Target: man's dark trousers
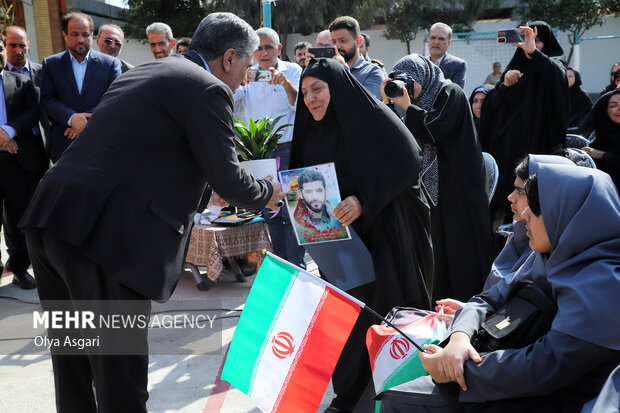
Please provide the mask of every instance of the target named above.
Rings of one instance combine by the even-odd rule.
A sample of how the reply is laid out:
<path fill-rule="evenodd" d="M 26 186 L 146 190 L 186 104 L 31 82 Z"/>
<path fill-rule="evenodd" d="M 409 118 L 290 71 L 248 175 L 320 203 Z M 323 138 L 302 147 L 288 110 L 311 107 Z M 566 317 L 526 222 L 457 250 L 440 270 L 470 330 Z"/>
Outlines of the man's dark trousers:
<path fill-rule="evenodd" d="M 7 245 L 9 256 L 7 264 L 14 273 L 23 274 L 31 266 L 24 234 L 18 228 L 18 224 L 27 207 L 29 201 L 34 191 L 35 184 L 32 174 L 22 168 L 18 161 L 17 156 L 4 151 L 0 151 L 0 223 L 4 215 L 4 224 L 5 240 Z"/>
<path fill-rule="evenodd" d="M 94 354 L 74 355 L 56 355 L 52 351 L 56 392 L 57 413 L 109 413 L 125 412 L 146 413 L 148 365 L 148 354 L 140 355 L 98 355 Z M 36 277 L 37 287 L 43 310 L 47 311 L 46 300 L 61 300 L 68 305 L 80 300 L 138 300 L 144 315 L 149 315 L 151 305 L 149 300 L 105 274 L 101 267 L 84 256 L 74 247 L 45 230 L 41 229 L 27 228 L 26 233 L 27 243 Z M 49 329 L 48 334 L 52 340 L 56 335 L 61 341 L 65 339 L 55 329 Z M 147 338 L 145 329 L 143 338 L 145 347 Z"/>

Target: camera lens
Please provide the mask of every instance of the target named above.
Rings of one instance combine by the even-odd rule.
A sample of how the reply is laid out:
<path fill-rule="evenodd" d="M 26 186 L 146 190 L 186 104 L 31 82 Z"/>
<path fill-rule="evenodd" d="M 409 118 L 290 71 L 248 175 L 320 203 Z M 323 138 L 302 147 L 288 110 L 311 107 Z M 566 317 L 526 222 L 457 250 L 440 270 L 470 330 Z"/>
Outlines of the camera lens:
<path fill-rule="evenodd" d="M 386 83 L 384 89 L 385 93 L 388 97 L 393 98 L 404 95 L 403 94 L 403 90 L 402 90 L 405 85 L 405 83 L 401 80 L 390 80 L 390 81 Z"/>

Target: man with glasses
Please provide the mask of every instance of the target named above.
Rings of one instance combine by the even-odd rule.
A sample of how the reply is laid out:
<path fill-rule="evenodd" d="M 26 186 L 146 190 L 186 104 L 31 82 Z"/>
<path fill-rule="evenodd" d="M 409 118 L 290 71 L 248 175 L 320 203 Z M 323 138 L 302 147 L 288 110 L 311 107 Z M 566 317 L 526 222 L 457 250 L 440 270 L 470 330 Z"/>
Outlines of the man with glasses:
<path fill-rule="evenodd" d="M 88 120 L 111 83 L 122 73 L 118 59 L 90 49 L 94 27 L 91 17 L 82 13 L 70 12 L 62 20 L 62 32 L 67 50 L 44 59 L 42 66 L 41 95 L 41 105 L 46 110 L 51 122 L 50 157 L 53 162 L 57 162 L 61 155 L 78 136 L 86 126 Z"/>
<path fill-rule="evenodd" d="M 99 27 L 97 42 L 97 46 L 101 52 L 110 56 L 118 58 L 121 65 L 121 72 L 124 73 L 135 66 L 119 58 L 118 57 L 124 42 L 124 34 L 122 30 L 119 26 L 112 24 L 105 24 Z"/>

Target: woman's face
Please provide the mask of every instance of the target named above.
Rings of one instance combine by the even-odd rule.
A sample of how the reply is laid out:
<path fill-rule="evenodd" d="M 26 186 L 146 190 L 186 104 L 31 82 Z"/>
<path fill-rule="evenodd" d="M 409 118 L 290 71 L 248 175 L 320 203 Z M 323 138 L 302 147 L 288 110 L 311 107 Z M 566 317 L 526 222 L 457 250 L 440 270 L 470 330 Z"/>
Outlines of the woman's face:
<path fill-rule="evenodd" d="M 322 120 L 327 110 L 330 100 L 330 96 L 329 87 L 327 83 L 317 78 L 311 76 L 307 76 L 302 79 L 301 90 L 305 104 L 308 108 L 311 114 L 316 121 Z"/>
<path fill-rule="evenodd" d="M 535 46 L 539 51 L 543 51 L 542 50 L 544 46 L 544 43 L 537 37 L 535 39 Z"/>
<path fill-rule="evenodd" d="M 569 69 L 566 73 L 567 74 L 568 84 L 569 88 L 573 86 L 575 82 L 575 75 L 574 71 Z"/>
<path fill-rule="evenodd" d="M 481 111 L 482 103 L 486 96 L 486 94 L 482 92 L 478 92 L 473 96 L 472 103 L 472 111 L 474 115 L 477 119 L 481 117 Z"/>
<path fill-rule="evenodd" d="M 614 75 L 616 71 L 620 69 L 620 65 L 618 64 L 614 64 L 611 69 L 610 74 L 610 80 L 612 84 L 614 81 Z"/>
<path fill-rule="evenodd" d="M 608 103 L 607 110 L 608 115 L 612 122 L 616 124 L 620 124 L 620 93 L 615 93 L 610 99 Z"/>
<path fill-rule="evenodd" d="M 547 253 L 551 251 L 552 246 L 545 228 L 542 213 L 538 216 L 533 214 L 528 206 L 521 214 L 526 221 L 527 235 L 529 239 L 529 245 L 532 250 L 539 253 Z"/>
<path fill-rule="evenodd" d="M 514 220 L 518 222 L 524 219 L 521 213 L 528 207 L 526 194 L 524 186 L 524 181 L 520 177 L 516 177 L 513 185 L 514 191 L 507 197 L 511 204 L 511 210 L 514 216 Z"/>

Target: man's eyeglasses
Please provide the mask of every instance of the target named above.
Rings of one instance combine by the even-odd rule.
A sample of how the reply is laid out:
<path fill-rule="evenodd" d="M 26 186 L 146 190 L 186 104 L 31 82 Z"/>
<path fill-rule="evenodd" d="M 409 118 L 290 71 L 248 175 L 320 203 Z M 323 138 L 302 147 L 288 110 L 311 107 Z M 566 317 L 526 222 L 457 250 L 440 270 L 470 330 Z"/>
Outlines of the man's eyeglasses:
<path fill-rule="evenodd" d="M 104 38 L 103 40 L 105 44 L 111 46 L 114 44 L 116 47 L 121 48 L 123 44 L 123 43 L 117 40 L 114 40 L 110 38 Z"/>

